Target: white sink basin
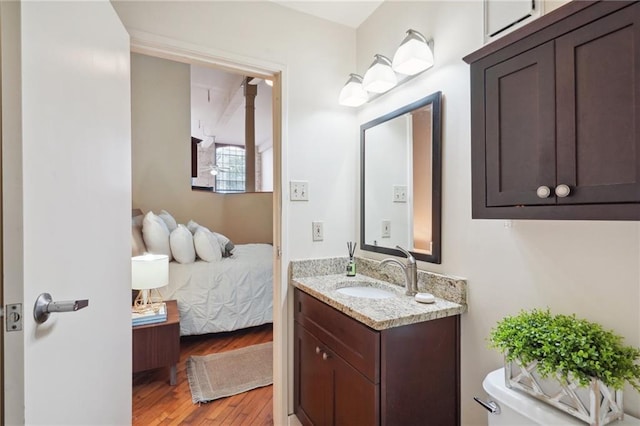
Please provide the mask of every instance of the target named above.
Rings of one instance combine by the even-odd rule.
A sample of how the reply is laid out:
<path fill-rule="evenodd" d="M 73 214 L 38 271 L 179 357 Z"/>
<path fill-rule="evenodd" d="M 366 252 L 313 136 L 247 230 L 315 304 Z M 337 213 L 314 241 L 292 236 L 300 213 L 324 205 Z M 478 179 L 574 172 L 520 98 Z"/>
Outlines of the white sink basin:
<path fill-rule="evenodd" d="M 354 286 L 343 287 L 336 290 L 339 293 L 350 296 L 363 298 L 376 299 L 384 299 L 394 297 L 396 296 L 393 292 L 382 289 L 375 287 L 358 285 Z"/>

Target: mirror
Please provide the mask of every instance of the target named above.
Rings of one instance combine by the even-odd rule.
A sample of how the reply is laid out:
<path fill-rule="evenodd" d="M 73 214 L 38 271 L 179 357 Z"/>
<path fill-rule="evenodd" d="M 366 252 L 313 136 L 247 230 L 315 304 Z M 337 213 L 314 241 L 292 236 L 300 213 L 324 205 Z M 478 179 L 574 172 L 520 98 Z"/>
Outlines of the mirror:
<path fill-rule="evenodd" d="M 441 92 L 437 92 L 411 104 L 362 125 L 360 133 L 361 137 L 361 249 L 403 257 L 403 253 L 394 247 L 399 246 L 408 249 L 416 259 L 433 263 L 441 263 Z"/>

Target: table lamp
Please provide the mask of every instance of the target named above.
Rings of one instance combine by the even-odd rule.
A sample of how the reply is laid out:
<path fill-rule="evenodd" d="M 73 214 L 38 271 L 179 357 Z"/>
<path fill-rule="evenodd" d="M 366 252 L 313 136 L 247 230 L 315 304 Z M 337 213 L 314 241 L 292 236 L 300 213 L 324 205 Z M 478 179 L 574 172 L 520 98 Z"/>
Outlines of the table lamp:
<path fill-rule="evenodd" d="M 169 261 L 167 255 L 145 254 L 144 255 L 132 257 L 132 288 L 136 290 L 140 290 L 134 302 L 134 306 L 139 310 L 151 308 L 154 303 L 162 302 L 162 297 L 158 288 L 168 285 L 168 280 L 169 270 L 168 265 Z M 157 294 L 153 295 L 154 289 Z"/>

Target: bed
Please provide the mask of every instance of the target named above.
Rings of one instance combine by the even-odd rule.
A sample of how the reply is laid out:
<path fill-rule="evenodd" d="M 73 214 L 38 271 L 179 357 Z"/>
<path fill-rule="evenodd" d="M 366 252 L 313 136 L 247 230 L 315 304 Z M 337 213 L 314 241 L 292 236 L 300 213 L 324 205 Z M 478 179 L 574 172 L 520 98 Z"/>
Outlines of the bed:
<path fill-rule="evenodd" d="M 267 244 L 238 244 L 233 251 L 233 255 L 216 262 L 206 262 L 201 260 L 188 264 L 182 264 L 172 261 L 169 265 L 169 285 L 161 291 L 166 300 L 177 299 L 180 315 L 180 325 L 181 335 L 191 335 L 230 331 L 273 322 L 273 295 L 272 246 Z"/>
<path fill-rule="evenodd" d="M 198 259 L 190 263 L 179 263 L 174 260 L 169 263 L 169 285 L 160 289 L 162 295 L 165 300 L 177 300 L 180 317 L 180 334 L 184 336 L 231 331 L 273 322 L 273 247 L 269 244 L 236 244 L 231 255 L 211 262 Z M 135 219 L 136 211 L 134 211 L 133 230 L 133 255 L 148 251 L 142 236 L 140 221 Z"/>

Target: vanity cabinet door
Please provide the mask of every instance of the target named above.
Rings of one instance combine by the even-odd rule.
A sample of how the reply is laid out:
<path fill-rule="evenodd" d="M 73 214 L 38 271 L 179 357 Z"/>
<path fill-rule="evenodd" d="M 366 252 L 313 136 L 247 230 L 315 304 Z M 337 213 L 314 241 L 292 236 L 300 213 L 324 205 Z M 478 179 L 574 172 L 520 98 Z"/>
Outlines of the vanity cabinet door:
<path fill-rule="evenodd" d="M 295 382 L 296 414 L 301 422 L 306 425 L 348 426 L 355 425 L 377 425 L 379 421 L 379 385 L 376 386 L 297 322 L 295 322 Z"/>
<path fill-rule="evenodd" d="M 369 425 L 379 425 L 379 403 L 380 397 L 379 392 L 380 386 L 372 383 L 340 357 L 329 352 L 327 361 L 331 368 L 331 384 L 332 406 L 330 410 L 333 416 L 331 424 L 338 426 Z"/>
<path fill-rule="evenodd" d="M 321 347 L 322 343 L 295 321 L 295 354 L 294 377 L 295 412 L 301 422 L 306 425 L 317 425 L 330 425 L 329 406 L 332 400 L 329 393 L 331 389 L 330 378 L 331 371 L 322 357 Z"/>

